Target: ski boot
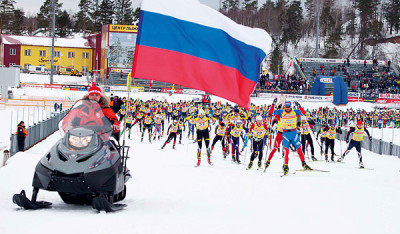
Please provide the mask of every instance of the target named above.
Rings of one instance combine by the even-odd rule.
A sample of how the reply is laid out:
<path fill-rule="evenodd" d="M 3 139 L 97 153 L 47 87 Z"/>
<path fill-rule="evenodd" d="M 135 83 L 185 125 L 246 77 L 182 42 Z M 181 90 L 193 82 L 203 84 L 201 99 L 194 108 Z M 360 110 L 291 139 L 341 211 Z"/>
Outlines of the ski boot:
<path fill-rule="evenodd" d="M 153 142 L 156 138 L 156 137 L 155 135 L 153 138 Z"/>
<path fill-rule="evenodd" d="M 128 139 L 130 139 L 130 135 L 128 135 Z"/>
<path fill-rule="evenodd" d="M 143 141 L 143 136 L 142 134 L 141 141 L 142 143 Z"/>
<path fill-rule="evenodd" d="M 179 140 L 179 144 L 181 144 L 181 140 Z"/>
<path fill-rule="evenodd" d="M 160 140 L 160 134 L 158 137 L 158 140 Z"/>
<path fill-rule="evenodd" d="M 331 156 L 331 161 L 334 162 L 335 160 L 334 159 L 334 155 Z"/>
<path fill-rule="evenodd" d="M 258 161 L 258 169 L 261 169 L 262 167 L 262 162 L 260 161 Z"/>
<path fill-rule="evenodd" d="M 248 164 L 247 170 L 250 170 L 252 168 L 253 162 L 254 161 L 250 161 L 249 166 Z"/>
<path fill-rule="evenodd" d="M 199 148 L 197 151 L 197 157 L 198 161 L 196 166 L 198 166 L 196 167 L 200 166 L 201 160 L 201 152 Z"/>
<path fill-rule="evenodd" d="M 270 162 L 268 159 L 267 162 L 265 164 L 264 173 L 269 166 L 270 164 Z"/>
<path fill-rule="evenodd" d="M 302 166 L 304 170 L 314 170 L 312 168 L 307 165 L 305 161 L 302 161 Z"/>
<path fill-rule="evenodd" d="M 313 154 L 311 158 L 313 162 L 314 161 L 317 161 L 317 157 L 316 159 Z"/>
<path fill-rule="evenodd" d="M 165 144 L 160 148 L 163 149 L 165 148 Z"/>
<path fill-rule="evenodd" d="M 241 162 L 239 158 L 239 156 L 236 157 L 236 162 L 239 164 L 241 164 Z"/>
<path fill-rule="evenodd" d="M 175 144 L 173 144 L 173 149 L 175 149 Z"/>
<path fill-rule="evenodd" d="M 344 159 L 344 155 L 340 157 L 337 161 L 338 162 L 342 162 Z"/>
<path fill-rule="evenodd" d="M 288 174 L 289 170 L 288 164 L 284 164 L 283 167 L 283 174 L 286 175 Z"/>
<path fill-rule="evenodd" d="M 328 162 L 328 157 L 326 153 L 325 156 L 325 161 Z"/>
<path fill-rule="evenodd" d="M 151 135 L 149 135 L 149 142 L 151 143 L 152 142 L 151 137 Z"/>
<path fill-rule="evenodd" d="M 232 161 L 235 162 L 236 162 L 236 159 L 233 155 L 232 157 Z"/>
<path fill-rule="evenodd" d="M 363 162 L 361 161 L 360 160 L 359 165 L 361 169 L 364 168 Z"/>
<path fill-rule="evenodd" d="M 209 149 L 207 149 L 208 162 L 210 166 L 214 165 L 211 163 L 211 150 Z"/>

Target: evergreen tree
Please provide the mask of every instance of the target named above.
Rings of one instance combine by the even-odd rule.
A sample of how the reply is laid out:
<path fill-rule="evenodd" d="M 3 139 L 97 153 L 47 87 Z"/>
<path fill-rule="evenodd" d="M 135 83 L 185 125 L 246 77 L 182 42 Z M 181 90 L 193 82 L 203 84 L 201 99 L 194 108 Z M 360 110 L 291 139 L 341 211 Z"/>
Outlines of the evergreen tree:
<path fill-rule="evenodd" d="M 137 8 L 136 9 L 133 13 L 133 20 L 134 22 L 138 22 L 140 17 L 140 8 L 139 7 Z"/>
<path fill-rule="evenodd" d="M 393 28 L 397 33 L 400 29 L 400 0 L 389 0 L 389 2 L 385 5 L 384 10 L 384 15 L 387 22 L 389 26 L 390 32 L 391 35 L 393 32 Z"/>
<path fill-rule="evenodd" d="M 328 6 L 323 7 L 320 19 L 320 24 L 322 29 L 322 33 L 323 37 L 324 37 L 329 34 L 330 31 L 334 29 L 335 25 L 335 21 L 332 15 L 331 14 L 331 8 L 328 4 Z"/>
<path fill-rule="evenodd" d="M 90 16 L 90 9 L 92 2 L 91 0 L 80 0 L 79 5 L 78 3 L 79 9 L 79 10 L 75 15 L 75 30 L 76 32 L 83 31 L 84 33 L 89 29 L 91 28 L 92 22 Z"/>
<path fill-rule="evenodd" d="M 258 8 L 258 1 L 256 0 L 243 0 L 243 3 L 244 9 L 249 10 L 254 10 Z"/>
<path fill-rule="evenodd" d="M 62 11 L 57 17 L 56 22 L 56 28 L 55 35 L 59 37 L 66 37 L 70 35 L 71 33 L 72 23 L 70 17 L 70 16 L 66 10 Z"/>
<path fill-rule="evenodd" d="M 294 44 L 295 44 L 300 40 L 301 36 L 301 23 L 303 19 L 303 15 L 302 11 L 301 2 L 299 1 L 293 1 L 288 8 L 286 12 L 285 12 L 283 16 L 283 20 L 285 23 L 283 29 L 283 35 L 282 40 L 286 43 L 290 41 Z"/>
<path fill-rule="evenodd" d="M 132 4 L 131 0 L 115 0 L 114 9 L 115 20 L 117 24 L 121 24 L 130 25 L 133 23 L 133 13 Z"/>
<path fill-rule="evenodd" d="M 224 0 L 222 3 L 222 9 L 226 12 L 228 12 L 234 10 L 238 10 L 239 8 L 239 0 Z"/>
<path fill-rule="evenodd" d="M 322 57 L 327 58 L 338 58 L 339 56 L 339 51 L 341 47 L 342 38 L 343 32 L 341 20 L 339 18 L 337 26 L 331 31 L 329 36 L 325 44 L 325 55 Z"/>
<path fill-rule="evenodd" d="M 89 16 L 90 14 L 91 24 L 90 31 L 94 32 L 98 32 L 101 31 L 102 23 L 101 25 L 100 16 L 100 0 L 92 0 L 92 3 L 90 9 Z"/>
<path fill-rule="evenodd" d="M 280 72 L 278 71 L 282 69 L 283 68 L 279 69 L 280 66 L 281 66 L 283 59 L 282 50 L 281 52 L 280 46 L 278 43 L 274 42 L 274 48 L 272 52 L 271 57 L 270 69 L 272 73 L 277 74 Z"/>
<path fill-rule="evenodd" d="M 14 12 L 14 7 L 15 1 L 13 0 L 1 0 L 0 5 L 0 34 L 3 33 L 3 30 L 8 30 L 9 28 L 9 22 L 12 20 Z"/>
<path fill-rule="evenodd" d="M 113 20 L 114 13 L 113 8 L 114 10 L 114 4 L 112 0 L 102 0 L 102 1 L 99 7 L 99 20 L 101 25 L 103 25 L 112 24 Z"/>
<path fill-rule="evenodd" d="M 50 30 L 52 19 L 52 0 L 45 0 L 45 1 L 40 8 L 40 10 L 38 14 L 37 13 L 38 28 L 44 28 L 46 32 L 50 32 L 52 30 Z M 58 0 L 54 0 L 55 2 L 55 13 L 56 19 L 61 12 L 62 3 L 58 3 Z"/>
<path fill-rule="evenodd" d="M 24 22 L 25 18 L 24 13 L 22 9 L 16 9 L 12 12 L 14 12 L 13 16 L 9 24 L 9 31 L 11 34 L 20 35 L 21 35 L 25 28 L 24 29 L 24 24 L 21 22 Z"/>

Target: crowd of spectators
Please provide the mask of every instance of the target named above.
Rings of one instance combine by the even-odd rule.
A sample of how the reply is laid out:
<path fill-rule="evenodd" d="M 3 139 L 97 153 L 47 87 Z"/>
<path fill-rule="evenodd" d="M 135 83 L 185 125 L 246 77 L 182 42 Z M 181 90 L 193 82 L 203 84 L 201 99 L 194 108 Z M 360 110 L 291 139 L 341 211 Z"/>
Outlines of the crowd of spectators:
<path fill-rule="evenodd" d="M 314 69 L 313 74 L 314 78 L 318 75 L 324 75 L 331 76 L 340 75 L 342 76 L 350 91 L 355 92 L 360 92 L 368 94 L 370 96 L 375 96 L 381 93 L 399 93 L 400 83 L 400 77 L 395 75 L 390 69 L 391 61 L 387 61 L 384 66 L 379 66 L 378 60 L 374 59 L 372 65 L 373 66 L 367 66 L 367 62 L 368 61 L 364 60 L 364 65 L 362 69 L 358 71 L 349 71 L 349 67 L 351 66 L 350 60 L 346 59 L 343 64 L 336 65 L 332 64 L 329 65 L 321 64 L 318 70 Z M 299 64 L 301 70 L 304 72 L 303 64 Z"/>
<path fill-rule="evenodd" d="M 265 74 L 267 75 L 262 75 L 259 80 L 259 83 L 257 88 L 263 90 L 273 92 L 283 92 L 281 91 L 288 92 L 302 94 L 306 93 L 307 91 L 309 92 L 311 87 L 308 80 L 305 79 L 296 75 L 286 75 L 278 74 L 280 75 L 275 75 Z"/>

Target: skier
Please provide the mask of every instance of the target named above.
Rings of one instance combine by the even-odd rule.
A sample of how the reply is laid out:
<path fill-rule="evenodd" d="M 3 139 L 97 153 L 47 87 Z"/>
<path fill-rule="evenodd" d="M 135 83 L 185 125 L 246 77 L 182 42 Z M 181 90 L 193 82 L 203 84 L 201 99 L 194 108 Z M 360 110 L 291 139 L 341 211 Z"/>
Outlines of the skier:
<path fill-rule="evenodd" d="M 215 136 L 213 140 L 211 148 L 211 152 L 212 152 L 216 143 L 220 140 L 221 140 L 223 154 L 225 159 L 226 157 L 225 139 L 226 135 L 227 127 L 224 122 L 220 122 L 220 124 L 216 127 L 215 132 L 216 135 Z"/>
<path fill-rule="evenodd" d="M 306 170 L 313 170 L 305 163 L 304 155 L 301 149 L 301 143 L 299 137 L 297 133 L 297 118 L 303 115 L 300 110 L 293 110 L 291 101 L 286 101 L 284 107 L 286 108 L 283 110 L 277 110 L 273 111 L 277 99 L 275 98 L 270 111 L 275 115 L 280 116 L 281 120 L 281 124 L 283 131 L 282 135 L 283 139 L 282 143 L 285 156 L 285 161 L 283 166 L 284 176 L 289 172 L 288 162 L 289 158 L 289 148 L 292 144 L 296 149 L 302 163 L 303 168 Z"/>
<path fill-rule="evenodd" d="M 143 126 L 143 131 L 141 137 L 141 142 L 143 142 L 144 135 L 146 130 L 148 130 L 149 140 L 150 144 L 151 143 L 152 127 L 153 123 L 153 119 L 150 113 L 146 113 L 143 120 L 144 125 Z"/>
<path fill-rule="evenodd" d="M 331 123 L 331 125 L 329 129 L 327 128 L 325 129 L 327 133 L 326 136 L 326 142 L 325 155 L 325 159 L 328 163 L 328 153 L 329 147 L 331 150 L 331 161 L 334 162 L 334 154 L 335 156 L 334 149 L 336 135 L 337 133 L 342 134 L 342 132 L 340 128 L 336 128 L 335 124 L 333 123 Z"/>
<path fill-rule="evenodd" d="M 198 144 L 197 157 L 198 161 L 196 165 L 196 166 L 200 166 L 201 161 L 201 157 L 202 141 L 204 140 L 205 143 L 208 160 L 209 165 L 212 165 L 210 155 L 211 151 L 209 147 L 209 132 L 210 118 L 206 117 L 203 109 L 198 110 L 198 116 L 195 118 L 191 116 L 187 117 L 186 119 L 190 120 L 188 119 L 194 118 L 196 127 L 197 142 Z"/>
<path fill-rule="evenodd" d="M 363 139 L 364 134 L 368 134 L 367 135 L 370 141 L 372 138 L 370 135 L 368 130 L 364 128 L 362 120 L 358 120 L 356 125 L 354 129 L 351 129 L 348 133 L 346 137 L 346 143 L 348 143 L 349 141 L 349 136 L 352 132 L 353 133 L 352 138 L 350 142 L 347 149 L 343 154 L 338 160 L 338 162 L 342 162 L 343 161 L 345 156 L 349 153 L 352 148 L 355 147 L 358 153 L 359 160 L 359 164 L 360 168 L 364 168 L 364 166 L 362 160 L 361 147 L 361 143 Z"/>
<path fill-rule="evenodd" d="M 324 151 L 323 148 L 324 144 L 326 148 L 326 138 L 328 126 L 325 124 L 323 124 L 320 130 L 320 131 L 317 132 L 317 139 L 318 141 L 318 136 L 321 135 L 320 138 L 320 154 L 322 155 Z"/>
<path fill-rule="evenodd" d="M 253 150 L 251 155 L 250 162 L 247 169 L 251 169 L 253 164 L 254 159 L 258 156 L 258 168 L 260 169 L 262 166 L 263 149 L 264 143 L 264 137 L 268 132 L 268 127 L 266 123 L 262 121 L 264 120 L 263 119 L 260 115 L 256 117 L 256 123 L 253 123 L 249 130 L 249 137 L 253 137 Z"/>
<path fill-rule="evenodd" d="M 313 141 L 310 132 L 310 124 L 315 125 L 315 123 L 313 120 L 309 119 L 308 120 L 305 116 L 301 116 L 301 121 L 299 124 L 301 134 L 301 138 L 303 154 L 305 153 L 306 147 L 306 142 L 308 142 L 310 146 L 311 150 L 311 158 L 314 162 L 315 161 L 317 160 L 314 155 L 314 150 Z"/>
<path fill-rule="evenodd" d="M 241 162 L 239 158 L 239 149 L 240 137 L 245 131 L 245 129 L 243 127 L 242 122 L 241 120 L 237 120 L 235 125 L 231 126 L 228 130 L 228 134 L 229 133 L 231 137 L 232 149 L 232 158 L 233 162 L 237 162 L 239 165 Z"/>
<path fill-rule="evenodd" d="M 166 145 L 167 144 L 173 139 L 174 139 L 173 144 L 173 149 L 175 149 L 176 141 L 177 132 L 179 127 L 178 122 L 177 120 L 174 120 L 172 124 L 169 127 L 167 131 L 168 137 L 167 139 L 161 148 L 162 149 L 164 149 Z"/>

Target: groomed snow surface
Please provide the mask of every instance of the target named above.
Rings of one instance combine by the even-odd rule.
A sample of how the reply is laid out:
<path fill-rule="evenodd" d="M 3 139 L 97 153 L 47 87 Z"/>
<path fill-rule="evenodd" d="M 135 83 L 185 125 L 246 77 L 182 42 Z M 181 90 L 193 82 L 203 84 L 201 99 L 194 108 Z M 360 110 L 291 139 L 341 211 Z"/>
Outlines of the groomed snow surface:
<path fill-rule="evenodd" d="M 75 206 L 64 204 L 56 193 L 41 191 L 38 199 L 53 202 L 53 208 L 39 211 L 24 211 L 17 208 L 11 201 L 12 195 L 23 189 L 31 196 L 31 183 L 35 165 L 45 153 L 59 138 L 58 132 L 31 149 L 23 153 L 19 153 L 9 160 L 7 166 L 0 169 L 0 181 L 4 188 L 0 190 L 0 218 L 0 233 L 21 233 L 31 231 L 46 233 L 53 233 L 55 229 L 60 233 L 85 232 L 107 233 L 121 231 L 135 233 L 240 233 L 248 232 L 317 233 L 398 233 L 399 229 L 395 223 L 395 219 L 399 204 L 396 199 L 400 190 L 397 182 L 399 174 L 398 159 L 390 156 L 380 156 L 363 150 L 364 165 L 375 170 L 358 170 L 358 160 L 354 149 L 346 158 L 344 163 L 308 162 L 312 167 L 329 170 L 329 173 L 317 172 L 299 172 L 280 179 L 282 163 L 280 153 L 276 153 L 271 166 L 265 174 L 255 169 L 249 171 L 245 170 L 250 154 L 249 149 L 241 155 L 242 162 L 246 156 L 246 163 L 242 165 L 232 164 L 231 159 L 223 160 L 220 144 L 215 148 L 212 160 L 214 164 L 213 168 L 206 166 L 206 158 L 204 154 L 201 168 L 195 168 L 197 144 L 189 143 L 187 138 L 173 151 L 171 143 L 162 151 L 158 150 L 166 139 L 148 143 L 146 134 L 144 143 L 140 143 L 136 126 L 132 133 L 132 139 L 126 141 L 132 148 L 128 165 L 135 177 L 128 182 L 128 194 L 124 202 L 129 205 L 124 211 L 113 214 L 98 214 L 88 206 Z M 84 92 L 28 88 L 12 90 L 15 97 L 43 95 L 71 99 L 82 96 Z M 194 96 L 138 93 L 130 96 L 134 98 L 166 100 L 174 102 L 181 100 L 191 100 Z M 48 83 L 45 76 L 24 74 L 21 78 L 22 82 Z M 84 82 L 75 77 L 60 76 L 55 78 L 56 83 L 72 83 L 79 84 Z M 373 106 L 366 103 L 350 103 L 346 108 L 373 110 Z M 301 168 L 298 156 L 291 156 L 289 167 L 292 172 Z M 333 107 L 332 103 L 301 103 L 306 108 L 317 108 L 321 106 Z M 9 112 L 14 110 L 1 111 L 1 119 L 3 123 L 9 123 Z M 7 146 L 10 128 L 0 134 L 3 144 Z M 336 143 L 336 154 L 345 151 L 345 143 Z M 252 99 L 256 105 L 270 104 L 272 100 Z M 391 129 L 385 129 L 384 138 L 391 135 Z M 379 138 L 382 132 L 374 130 L 374 137 Z M 123 97 L 127 93 L 114 93 Z M 213 101 L 221 100 L 213 96 Z"/>
<path fill-rule="evenodd" d="M 11 201 L 12 195 L 26 189 L 29 197 L 31 193 L 31 183 L 36 163 L 58 139 L 59 135 L 55 134 L 26 152 L 17 154 L 8 161 L 8 165 L 0 169 L 0 183 L 3 187 L 0 191 L 0 233 L 9 233 L 60 233 L 273 233 L 399 233 L 398 216 L 400 191 L 398 158 L 378 155 L 363 150 L 364 165 L 375 170 L 358 169 L 358 159 L 355 151 L 351 152 L 342 163 L 309 162 L 309 166 L 331 172 L 301 172 L 280 178 L 282 163 L 281 154 L 277 152 L 267 173 L 256 170 L 256 166 L 250 171 L 245 170 L 250 154 L 249 150 L 241 156 L 242 162 L 246 156 L 246 164 L 233 164 L 230 159 L 223 160 L 220 144 L 214 149 L 212 160 L 215 166 L 207 167 L 206 156 L 202 155 L 202 166 L 195 168 L 197 145 L 186 139 L 173 150 L 171 143 L 163 150 L 159 150 L 165 139 L 149 143 L 146 134 L 144 142 L 140 143 L 136 125 L 127 144 L 132 147 L 128 165 L 134 176 L 127 184 L 128 192 L 124 202 L 129 205 L 125 210 L 115 213 L 97 213 L 89 206 L 77 206 L 64 204 L 57 193 L 44 191 L 39 192 L 39 199 L 53 202 L 53 208 L 34 211 L 21 210 Z M 291 153 L 289 164 L 291 173 L 301 168 L 299 158 Z M 340 154 L 340 145 L 338 141 L 335 150 Z M 346 145 L 342 142 L 342 152 Z"/>
<path fill-rule="evenodd" d="M 308 162 L 311 167 L 331 171 L 327 173 L 314 171 L 310 172 L 300 171 L 285 177 L 281 178 L 283 160 L 280 153 L 276 153 L 271 165 L 265 173 L 256 169 L 256 164 L 250 172 L 246 170 L 250 155 L 250 148 L 242 153 L 241 160 L 246 162 L 240 165 L 233 164 L 230 159 L 223 160 L 220 142 L 215 147 L 212 158 L 214 166 L 209 168 L 203 145 L 202 165 L 195 169 L 197 144 L 184 135 L 182 144 L 177 143 L 176 150 L 172 150 L 172 143 L 168 144 L 164 150 L 159 150 L 167 137 L 149 144 L 147 132 L 141 144 L 137 126 L 132 129 L 131 139 L 126 138 L 127 145 L 131 146 L 130 158 L 127 164 L 134 177 L 127 184 L 127 196 L 124 202 L 129 206 L 122 211 L 115 213 L 97 213 L 89 206 L 68 205 L 62 202 L 57 193 L 44 191 L 39 192 L 38 200 L 53 202 L 52 208 L 34 211 L 22 210 L 12 203 L 12 195 L 25 189 L 29 198 L 32 194 L 31 184 L 35 167 L 40 158 L 61 138 L 58 132 L 27 151 L 17 154 L 10 159 L 7 166 L 0 168 L 0 233 L 173 233 L 336 233 L 361 233 L 365 234 L 388 233 L 400 233 L 398 222 L 398 213 L 400 209 L 399 158 L 391 156 L 382 156 L 363 150 L 363 159 L 366 169 L 359 169 L 357 154 L 355 148 L 348 154 L 343 163 Z M 170 97 L 157 94 L 135 94 L 135 97 L 167 99 L 174 102 L 178 101 L 185 96 L 175 95 Z M 301 168 L 300 159 L 291 151 L 289 165 L 291 173 Z M 338 155 L 346 149 L 345 142 L 336 141 L 335 151 Z M 318 146 L 315 140 L 316 149 L 316 157 L 320 159 Z M 317 108 L 321 103 L 305 104 Z M 272 100 L 262 101 L 269 105 Z M 9 131 L 0 133 L 10 136 Z"/>

